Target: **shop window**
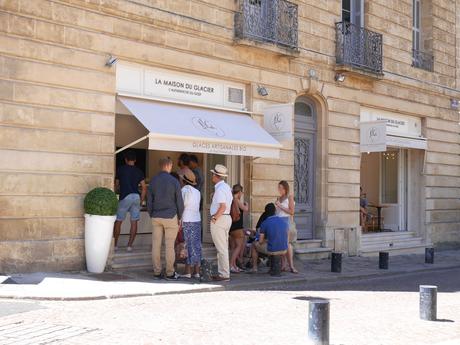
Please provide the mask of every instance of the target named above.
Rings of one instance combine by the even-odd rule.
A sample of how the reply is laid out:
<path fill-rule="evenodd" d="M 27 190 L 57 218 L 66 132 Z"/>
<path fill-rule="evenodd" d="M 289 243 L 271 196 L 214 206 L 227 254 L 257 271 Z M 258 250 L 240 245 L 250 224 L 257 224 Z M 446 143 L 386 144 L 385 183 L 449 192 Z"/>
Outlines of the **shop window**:
<path fill-rule="evenodd" d="M 381 202 L 384 204 L 398 204 L 398 167 L 399 155 L 398 151 L 389 151 L 382 153 L 381 158 Z"/>

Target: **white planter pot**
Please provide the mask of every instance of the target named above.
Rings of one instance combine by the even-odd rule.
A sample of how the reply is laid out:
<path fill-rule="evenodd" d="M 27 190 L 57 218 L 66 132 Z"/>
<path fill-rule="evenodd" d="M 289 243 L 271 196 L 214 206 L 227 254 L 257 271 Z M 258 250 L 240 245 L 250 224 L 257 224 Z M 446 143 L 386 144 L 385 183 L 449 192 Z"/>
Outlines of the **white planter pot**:
<path fill-rule="evenodd" d="M 105 268 L 110 250 L 110 247 L 113 234 L 113 226 L 117 216 L 102 216 L 85 214 L 85 248 L 87 271 L 93 273 L 102 273 Z"/>

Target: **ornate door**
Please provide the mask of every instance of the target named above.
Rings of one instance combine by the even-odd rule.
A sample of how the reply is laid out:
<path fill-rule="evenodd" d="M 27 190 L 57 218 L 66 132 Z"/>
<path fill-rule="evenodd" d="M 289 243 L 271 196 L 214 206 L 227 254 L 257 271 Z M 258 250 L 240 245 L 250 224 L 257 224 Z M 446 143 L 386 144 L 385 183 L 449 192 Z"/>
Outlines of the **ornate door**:
<path fill-rule="evenodd" d="M 296 101 L 295 108 L 295 135 L 294 180 L 294 188 L 296 207 L 295 220 L 299 239 L 313 239 L 314 227 L 315 174 L 316 120 L 313 105 L 306 99 L 302 97 Z"/>

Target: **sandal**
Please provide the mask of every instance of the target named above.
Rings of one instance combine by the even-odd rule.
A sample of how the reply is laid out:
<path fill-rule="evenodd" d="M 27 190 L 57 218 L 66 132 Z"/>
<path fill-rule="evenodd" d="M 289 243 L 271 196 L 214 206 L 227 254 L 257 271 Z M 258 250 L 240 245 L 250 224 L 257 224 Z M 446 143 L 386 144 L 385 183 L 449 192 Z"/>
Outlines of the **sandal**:
<path fill-rule="evenodd" d="M 299 274 L 299 271 L 294 268 L 291 268 L 289 271 L 294 274 Z"/>
<path fill-rule="evenodd" d="M 231 273 L 235 273 L 236 274 L 242 272 L 236 267 L 231 267 L 230 270 Z"/>

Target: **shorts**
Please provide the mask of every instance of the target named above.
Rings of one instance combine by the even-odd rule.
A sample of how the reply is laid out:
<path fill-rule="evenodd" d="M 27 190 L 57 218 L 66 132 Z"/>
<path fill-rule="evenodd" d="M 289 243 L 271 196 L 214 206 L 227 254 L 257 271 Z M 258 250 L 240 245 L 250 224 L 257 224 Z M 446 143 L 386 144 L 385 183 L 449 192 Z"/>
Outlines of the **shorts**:
<path fill-rule="evenodd" d="M 283 250 L 274 252 L 269 252 L 267 248 L 267 242 L 265 242 L 262 244 L 258 243 L 260 242 L 255 242 L 254 245 L 258 253 L 260 253 L 266 255 L 274 255 L 272 256 L 281 255 L 285 255 L 287 252 L 287 250 Z"/>
<path fill-rule="evenodd" d="M 264 254 L 265 255 L 269 255 L 269 253 L 267 249 L 267 242 L 265 242 L 262 244 L 261 244 L 258 242 L 254 242 L 254 246 L 258 253 Z"/>
<path fill-rule="evenodd" d="M 138 221 L 140 218 L 140 195 L 136 193 L 131 193 L 123 199 L 119 201 L 116 220 L 121 221 L 125 220 L 127 212 L 131 213 L 130 214 L 130 219 L 133 221 Z"/>
<path fill-rule="evenodd" d="M 244 239 L 245 235 L 244 234 L 244 230 L 242 229 L 235 229 L 237 230 L 232 230 L 229 232 L 229 236 L 233 239 Z"/>

